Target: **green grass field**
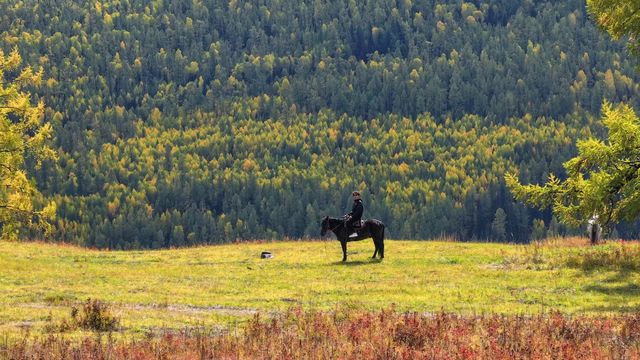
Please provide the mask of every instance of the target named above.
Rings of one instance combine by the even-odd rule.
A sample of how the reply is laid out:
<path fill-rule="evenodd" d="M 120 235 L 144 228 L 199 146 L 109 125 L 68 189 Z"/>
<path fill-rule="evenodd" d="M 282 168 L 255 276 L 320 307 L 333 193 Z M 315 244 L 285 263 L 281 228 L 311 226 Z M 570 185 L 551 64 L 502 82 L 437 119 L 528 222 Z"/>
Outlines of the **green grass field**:
<path fill-rule="evenodd" d="M 571 314 L 595 314 L 640 311 L 640 245 L 633 243 L 612 243 L 590 248 L 574 238 L 543 245 L 518 245 L 424 241 L 387 241 L 384 261 L 370 260 L 374 245 L 369 241 L 349 243 L 349 261 L 341 264 L 341 251 L 338 241 L 246 243 L 173 250 L 115 252 L 90 250 L 68 246 L 39 243 L 0 242 L 0 334 L 17 334 L 27 328 L 36 333 L 44 331 L 50 323 L 69 317 L 70 307 L 91 298 L 108 302 L 120 320 L 125 334 L 142 334 L 159 329 L 199 326 L 223 326 L 244 321 L 258 311 L 268 313 L 299 305 L 306 309 L 354 308 L 376 310 L 393 306 L 400 311 L 432 312 L 441 310 L 465 313 L 484 313 L 533 314 L 553 310 Z M 259 255 L 262 250 L 271 250 L 275 258 L 262 260 Z"/>

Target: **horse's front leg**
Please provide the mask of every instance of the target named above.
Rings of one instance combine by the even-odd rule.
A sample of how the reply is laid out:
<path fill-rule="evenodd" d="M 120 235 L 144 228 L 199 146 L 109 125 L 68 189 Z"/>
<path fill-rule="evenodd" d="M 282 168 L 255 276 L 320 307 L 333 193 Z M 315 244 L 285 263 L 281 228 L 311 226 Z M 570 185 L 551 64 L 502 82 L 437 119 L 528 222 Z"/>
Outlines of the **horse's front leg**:
<path fill-rule="evenodd" d="M 340 241 L 342 249 L 343 254 L 343 258 L 342 261 L 345 262 L 347 261 L 347 244 L 346 239 L 341 239 Z"/>

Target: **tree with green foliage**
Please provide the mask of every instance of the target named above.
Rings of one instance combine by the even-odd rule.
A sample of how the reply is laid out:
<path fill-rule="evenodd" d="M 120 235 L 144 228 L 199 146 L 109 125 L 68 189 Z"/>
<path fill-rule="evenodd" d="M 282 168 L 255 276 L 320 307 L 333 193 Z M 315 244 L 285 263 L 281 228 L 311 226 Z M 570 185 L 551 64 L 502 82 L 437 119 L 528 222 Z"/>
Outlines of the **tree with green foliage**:
<path fill-rule="evenodd" d="M 25 169 L 25 161 L 31 161 L 38 165 L 45 159 L 54 157 L 54 153 L 47 144 L 52 134 L 52 127 L 43 121 L 44 104 L 40 102 L 35 106 L 31 104 L 29 93 L 25 91 L 25 86 L 39 83 L 42 73 L 33 71 L 29 66 L 20 69 L 21 57 L 16 48 L 7 56 L 0 48 L 0 230 L 0 238 L 15 238 L 20 230 L 26 227 L 47 227 L 47 220 L 51 218 L 55 212 L 54 202 L 38 210 L 36 203 L 42 203 L 39 193 Z M 18 73 L 14 78 L 10 75 Z"/>
<path fill-rule="evenodd" d="M 554 215 L 551 219 L 549 226 L 546 233 L 546 237 L 550 238 L 554 238 L 559 236 L 561 235 L 560 224 L 555 216 Z"/>
<path fill-rule="evenodd" d="M 545 238 L 546 236 L 546 229 L 544 221 L 541 219 L 535 219 L 533 222 L 531 234 L 531 240 L 535 241 L 539 241 Z"/>
<path fill-rule="evenodd" d="M 506 221 L 506 213 L 502 208 L 498 208 L 495 213 L 494 219 L 491 225 L 491 234 L 493 239 L 499 242 L 504 242 L 506 239 L 506 227 L 505 229 Z"/>
<path fill-rule="evenodd" d="M 514 174 L 509 174 L 505 176 L 506 183 L 516 199 L 542 209 L 551 206 L 555 214 L 561 222 L 575 226 L 583 225 L 592 216 L 597 215 L 605 229 L 622 220 L 635 221 L 640 215 L 640 120 L 631 107 L 623 104 L 614 106 L 605 101 L 602 112 L 602 121 L 608 131 L 608 139 L 604 141 L 594 138 L 577 141 L 578 155 L 563 164 L 567 173 L 567 180 L 561 180 L 552 174 L 544 185 L 522 185 Z"/>
<path fill-rule="evenodd" d="M 47 98 L 46 116 L 55 132 L 56 164 L 45 163 L 37 172 L 29 160 L 24 166 L 44 195 L 55 200 L 58 210 L 51 240 L 116 249 L 177 246 L 247 239 L 317 236 L 318 216 L 344 212 L 344 194 L 356 187 L 369 193 L 367 213 L 386 222 L 396 238 L 424 239 L 445 234 L 464 240 L 492 238 L 492 224 L 497 208 L 505 209 L 505 241 L 528 241 L 535 218 L 550 224 L 549 214 L 515 203 L 504 185 L 504 173 L 520 167 L 520 181 L 540 184 L 550 172 L 564 178 L 562 162 L 576 154 L 574 140 L 600 125 L 593 122 L 604 97 L 640 108 L 640 74 L 635 72 L 636 61 L 588 20 L 583 0 L 506 2 L 502 0 L 389 2 L 385 0 L 343 3 L 308 0 L 254 1 L 105 0 L 98 2 L 18 0 L 0 10 L 0 47 L 7 53 L 15 45 L 27 63 L 40 67 L 49 78 L 32 91 L 34 99 Z M 618 228 L 623 238 L 637 232 L 638 227 Z"/>
<path fill-rule="evenodd" d="M 589 12 L 595 19 L 598 24 L 613 37 L 617 39 L 628 37 L 629 47 L 635 54 L 640 55 L 640 2 L 636 0 L 587 0 L 587 7 Z"/>

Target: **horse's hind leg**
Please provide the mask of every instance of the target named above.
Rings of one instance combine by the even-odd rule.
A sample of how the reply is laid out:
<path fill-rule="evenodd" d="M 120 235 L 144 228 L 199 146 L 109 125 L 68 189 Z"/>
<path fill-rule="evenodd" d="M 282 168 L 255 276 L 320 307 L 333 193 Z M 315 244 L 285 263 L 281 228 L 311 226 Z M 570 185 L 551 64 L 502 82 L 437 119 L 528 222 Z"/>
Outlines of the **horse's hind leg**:
<path fill-rule="evenodd" d="M 382 232 L 379 239 L 379 243 L 380 257 L 382 260 L 384 257 L 384 228 L 383 226 Z"/>
<path fill-rule="evenodd" d="M 372 258 L 373 259 L 375 259 L 378 252 L 378 246 L 379 248 L 378 242 L 375 237 L 372 237 L 372 238 L 375 248 Z"/>

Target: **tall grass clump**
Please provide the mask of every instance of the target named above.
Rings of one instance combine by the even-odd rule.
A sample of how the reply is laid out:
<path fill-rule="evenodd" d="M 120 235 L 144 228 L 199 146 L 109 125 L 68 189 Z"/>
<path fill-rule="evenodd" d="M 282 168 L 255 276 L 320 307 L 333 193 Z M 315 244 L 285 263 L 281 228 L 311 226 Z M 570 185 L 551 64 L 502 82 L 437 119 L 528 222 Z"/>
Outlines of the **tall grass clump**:
<path fill-rule="evenodd" d="M 546 247 L 544 244 L 535 242 L 529 245 L 520 246 L 523 251 L 508 255 L 504 255 L 501 266 L 506 269 L 519 269 L 540 270 L 547 269 L 553 266 L 546 253 Z"/>
<path fill-rule="evenodd" d="M 582 248 L 572 251 L 566 256 L 565 261 L 567 266 L 590 271 L 599 269 L 625 271 L 635 271 L 640 270 L 640 244 L 636 242 L 619 242 L 609 242 L 605 244 L 592 247 Z"/>
<path fill-rule="evenodd" d="M 448 313 L 425 314 L 421 313 L 399 313 L 392 309 L 375 312 L 340 310 L 333 312 L 304 311 L 298 307 L 269 318 L 257 315 L 241 328 L 214 334 L 200 331 L 186 331 L 124 342 L 93 337 L 72 341 L 60 335 L 22 341 L 14 345 L 0 344 L 0 354 L 12 359 L 30 359 L 34 358 L 63 359 L 87 358 L 98 359 L 121 358 L 150 359 L 194 359 L 198 358 L 235 359 L 498 359 L 640 359 L 640 314 L 598 317 L 568 316 L 560 313 L 542 314 L 535 316 L 494 315 L 464 316 Z"/>
<path fill-rule="evenodd" d="M 108 303 L 95 299 L 88 299 L 79 306 L 75 305 L 71 307 L 70 317 L 63 319 L 58 322 L 49 323 L 46 327 L 47 332 L 66 332 L 80 329 L 99 332 L 110 332 L 118 330 L 120 322 L 120 318 L 114 315 Z"/>
<path fill-rule="evenodd" d="M 87 299 L 87 300 L 79 311 L 76 307 L 72 308 L 71 316 L 80 327 L 84 329 L 102 332 L 113 331 L 117 329 L 119 324 L 119 318 L 113 314 L 108 304 L 95 299 Z"/>

